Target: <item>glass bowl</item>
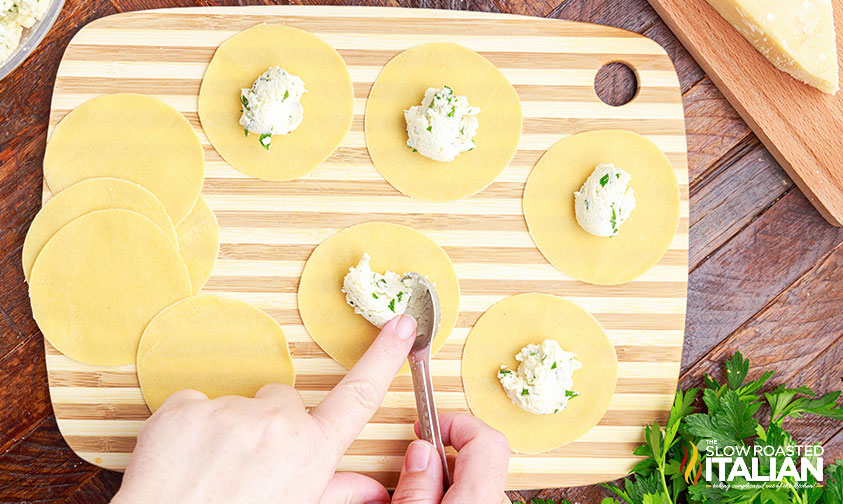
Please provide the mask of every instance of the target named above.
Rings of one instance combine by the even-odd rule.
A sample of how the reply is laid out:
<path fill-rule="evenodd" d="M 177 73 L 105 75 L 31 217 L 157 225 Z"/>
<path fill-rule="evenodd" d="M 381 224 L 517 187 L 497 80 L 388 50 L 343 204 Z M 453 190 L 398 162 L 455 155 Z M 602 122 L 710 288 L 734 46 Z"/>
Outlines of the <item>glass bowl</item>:
<path fill-rule="evenodd" d="M 50 4 L 42 18 L 29 28 L 24 30 L 19 46 L 14 50 L 6 60 L 0 62 L 0 79 L 4 78 L 18 66 L 30 55 L 43 39 L 54 23 L 64 3 L 64 0 L 50 0 Z"/>

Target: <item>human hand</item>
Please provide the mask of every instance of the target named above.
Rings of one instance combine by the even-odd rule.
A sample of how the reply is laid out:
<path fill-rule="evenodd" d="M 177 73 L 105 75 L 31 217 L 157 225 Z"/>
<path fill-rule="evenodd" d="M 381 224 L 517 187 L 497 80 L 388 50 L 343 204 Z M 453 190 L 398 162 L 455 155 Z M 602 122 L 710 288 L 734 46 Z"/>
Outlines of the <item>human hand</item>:
<path fill-rule="evenodd" d="M 127 467 L 121 488 L 112 501 L 116 504 L 140 504 L 166 502 L 189 504 L 294 502 L 332 504 L 389 503 L 389 494 L 381 484 L 365 476 L 352 473 L 335 473 L 339 460 L 380 405 L 391 382 L 404 363 L 415 338 L 416 322 L 411 316 L 400 316 L 390 321 L 354 367 L 328 395 L 309 414 L 298 391 L 286 385 L 270 384 L 260 389 L 254 398 L 228 396 L 210 400 L 200 392 L 188 390 L 175 393 L 146 421 L 139 433 L 136 447 Z"/>
<path fill-rule="evenodd" d="M 505 436 L 470 414 L 459 412 L 450 412 L 439 415 L 439 422 L 443 443 L 458 450 L 453 473 L 453 484 L 443 496 L 441 462 L 432 444 L 421 440 L 415 441 L 408 447 L 398 485 L 393 496 L 392 504 L 441 504 L 476 503 L 498 504 L 502 501 L 508 472 L 509 445 Z M 415 424 L 416 435 L 420 436 L 418 423 Z"/>

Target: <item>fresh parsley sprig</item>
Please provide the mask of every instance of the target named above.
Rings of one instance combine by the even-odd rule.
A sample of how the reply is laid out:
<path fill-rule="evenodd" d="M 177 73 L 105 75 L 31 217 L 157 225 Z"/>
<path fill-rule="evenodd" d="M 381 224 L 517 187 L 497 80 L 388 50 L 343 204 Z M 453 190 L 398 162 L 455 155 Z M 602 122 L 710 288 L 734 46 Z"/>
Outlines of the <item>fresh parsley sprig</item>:
<path fill-rule="evenodd" d="M 783 427 L 785 420 L 811 414 L 843 420 L 843 406 L 838 403 L 841 393 L 837 391 L 820 396 L 808 387 L 788 388 L 782 385 L 762 395 L 761 391 L 774 374 L 770 370 L 754 380 L 748 380 L 750 363 L 738 352 L 725 362 L 726 380 L 722 384 L 711 376 L 705 375 L 702 396 L 705 412 L 695 412 L 693 402 L 700 392 L 696 389 L 677 392 L 666 427 L 662 429 L 657 422 L 645 427 L 645 444 L 635 449 L 634 454 L 645 458 L 634 467 L 622 487 L 613 483 L 603 485 L 622 501 L 612 497 L 604 499 L 601 504 L 677 504 L 686 502 L 712 504 L 843 504 L 843 459 L 831 463 L 824 471 L 824 487 L 811 479 L 800 486 L 788 476 L 776 487 L 739 488 L 742 481 L 734 480 L 729 487 L 721 487 L 697 480 L 697 468 L 692 468 L 691 484 L 687 484 L 683 463 L 689 443 L 694 443 L 704 460 L 706 447 L 716 443 L 720 446 L 739 446 L 785 448 L 797 446 L 792 437 Z M 761 460 L 762 471 L 769 471 L 769 460 Z M 769 415 L 762 415 L 764 403 L 770 407 Z M 765 419 L 767 428 L 761 424 Z"/>

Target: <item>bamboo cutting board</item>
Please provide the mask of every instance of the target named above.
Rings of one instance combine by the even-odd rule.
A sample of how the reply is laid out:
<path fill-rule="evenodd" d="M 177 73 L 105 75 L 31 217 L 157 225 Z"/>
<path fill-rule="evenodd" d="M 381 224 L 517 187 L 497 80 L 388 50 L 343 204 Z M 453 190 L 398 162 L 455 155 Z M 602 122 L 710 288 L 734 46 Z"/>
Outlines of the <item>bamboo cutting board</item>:
<path fill-rule="evenodd" d="M 445 249 L 455 264 L 461 287 L 461 311 L 456 328 L 432 364 L 439 410 L 466 410 L 460 374 L 460 360 L 466 335 L 483 311 L 505 296 L 525 292 L 555 293 L 571 299 L 596 316 L 614 344 L 620 361 L 617 391 L 602 422 L 576 442 L 539 456 L 512 455 L 508 488 L 515 489 L 582 485 L 622 477 L 636 461 L 631 450 L 642 441 L 643 424 L 657 420 L 664 424 L 676 387 L 683 341 L 688 265 L 688 179 L 683 111 L 678 79 L 670 60 L 660 45 L 638 34 L 598 25 L 503 15 L 410 9 L 281 6 L 269 7 L 176 9 L 122 14 L 97 20 L 81 30 L 72 40 L 60 65 L 53 95 L 50 130 L 74 107 L 102 93 L 138 92 L 156 96 L 181 111 L 193 125 L 205 148 L 206 178 L 203 193 L 220 222 L 221 253 L 205 291 L 247 301 L 267 311 L 285 328 L 297 369 L 296 387 L 309 405 L 315 405 L 346 372 L 310 339 L 299 318 L 295 294 L 304 262 L 317 244 L 338 230 L 360 222 L 379 220 L 409 225 L 425 233 Z M 523 137 L 512 164 L 486 189 L 469 199 L 448 203 L 427 203 L 405 198 L 379 176 L 368 157 L 363 136 L 363 113 L 368 92 L 381 67 L 399 51 L 429 41 L 455 41 L 479 52 L 503 70 L 518 91 L 524 108 Z M 532 166 L 550 145 L 569 134 L 596 128 L 626 128 L 646 135 L 664 150 L 674 166 L 681 190 L 681 216 L 677 235 L 662 261 L 642 277 L 624 286 L 600 287 L 573 281 L 547 263 L 529 237 L 520 206 L 523 187 Z M 228 166 L 207 142 L 197 116 L 197 96 L 203 72 L 216 47 L 230 36 L 259 22 L 282 23 L 308 30 L 335 47 L 347 63 L 354 83 L 355 113 L 352 129 L 336 152 L 310 175 L 296 181 L 270 182 L 248 178 Z M 62 436 L 81 458 L 116 471 L 125 467 L 141 423 L 149 414 L 138 387 L 134 366 L 111 368 L 88 366 L 66 358 L 47 344 L 47 363 L 51 398 Z M 416 414 L 410 378 L 397 377 L 384 403 L 340 463 L 340 469 L 367 473 L 390 486 L 395 485 Z M 596 96 L 592 83 L 600 66 L 620 60 L 635 68 L 642 88 L 633 101 L 617 108 L 605 104 Z"/>
<path fill-rule="evenodd" d="M 673 31 L 794 182 L 829 223 L 836 226 L 843 225 L 843 119 L 843 92 L 830 96 L 794 79 L 771 64 L 704 0 L 648 0 Z M 843 21 L 843 0 L 832 0 L 835 16 L 839 59 L 843 64 L 843 38 L 840 34 Z"/>

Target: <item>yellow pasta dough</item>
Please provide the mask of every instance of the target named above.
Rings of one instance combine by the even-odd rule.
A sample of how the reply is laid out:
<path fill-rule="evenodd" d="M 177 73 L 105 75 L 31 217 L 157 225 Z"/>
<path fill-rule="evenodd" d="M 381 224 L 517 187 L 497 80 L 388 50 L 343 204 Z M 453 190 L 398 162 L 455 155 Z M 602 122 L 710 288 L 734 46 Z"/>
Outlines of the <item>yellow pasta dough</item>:
<path fill-rule="evenodd" d="M 87 179 L 74 184 L 51 198 L 42 208 L 34 218 L 27 233 L 22 250 L 22 264 L 25 277 L 28 282 L 33 263 L 44 245 L 61 227 L 74 219 L 92 211 L 111 208 L 120 208 L 134 211 L 152 220 L 167 236 L 175 244 L 177 240 L 175 228 L 164 206 L 150 191 L 135 183 L 122 179 L 104 177 Z"/>
<path fill-rule="evenodd" d="M 33 315 L 43 334 L 52 345 L 69 357 L 88 364 L 108 366 L 131 364 L 135 361 L 139 339 L 147 323 L 163 308 L 191 294 L 191 285 L 187 269 L 175 246 L 163 231 L 149 219 L 133 211 L 121 209 L 95 210 L 75 219 L 64 226 L 45 244 L 32 267 L 29 290 Z"/>
<path fill-rule="evenodd" d="M 368 348 L 380 330 L 358 314 L 346 303 L 345 295 L 341 291 L 343 280 L 350 267 L 356 266 L 363 254 L 369 253 L 373 270 L 382 273 L 387 270 L 400 274 L 415 272 L 426 275 L 436 287 L 442 309 L 440 327 L 432 346 L 433 353 L 441 348 L 455 325 L 459 310 L 459 286 L 454 268 L 446 253 L 431 240 L 416 230 L 404 226 L 381 222 L 370 222 L 347 228 L 328 238 L 315 249 L 304 267 L 298 293 L 299 310 L 305 326 L 311 336 L 322 349 L 346 368 L 351 368 Z M 406 364 L 403 373 L 407 372 Z"/>
<path fill-rule="evenodd" d="M 206 283 L 212 272 L 219 250 L 219 228 L 215 215 L 208 206 L 204 198 L 200 196 L 190 214 L 177 226 L 176 230 L 178 237 L 179 251 L 188 269 L 194 294 L 198 293 Z"/>
<path fill-rule="evenodd" d="M 350 76 L 343 60 L 335 50 L 316 36 L 302 30 L 287 26 L 260 24 L 235 35 L 220 45 L 208 66 L 201 85 L 198 106 L 199 116 L 206 135 L 219 154 L 234 168 L 250 176 L 270 180 L 291 180 L 307 174 L 332 154 L 350 129 L 353 115 L 353 91 Z M 240 88 L 250 88 L 257 77 L 272 66 L 278 66 L 303 79 L 307 91 L 302 98 L 303 122 L 288 135 L 276 135 L 272 137 L 271 149 L 267 151 L 260 145 L 256 134 L 244 135 L 244 129 L 239 123 L 241 113 Z"/>
<path fill-rule="evenodd" d="M 98 177 L 116 177 L 136 182 L 155 194 L 166 208 L 174 223 L 178 224 L 192 209 L 199 194 L 204 180 L 204 154 L 199 140 L 188 121 L 176 110 L 157 99 L 139 94 L 113 94 L 95 98 L 81 105 L 67 115 L 56 127 L 47 144 L 44 160 L 44 177 L 50 189 L 56 193 L 83 179 Z"/>
<path fill-rule="evenodd" d="M 462 364 L 463 383 L 468 403 L 472 413 L 507 436 L 512 450 L 521 453 L 533 454 L 545 452 L 576 440 L 593 428 L 600 420 L 607 410 L 616 386 L 618 367 L 616 354 L 603 329 L 592 316 L 576 305 L 557 296 L 541 294 L 521 294 L 506 298 L 493 306 L 481 316 L 470 332 L 465 345 Z M 501 364 L 515 370 L 518 364 L 514 357 L 528 344 L 539 343 L 547 339 L 555 339 L 565 351 L 576 353 L 576 359 L 582 363 L 582 368 L 573 372 L 574 390 L 581 395 L 569 400 L 567 407 L 558 414 L 540 415 L 530 413 L 515 405 L 507 396 L 497 376 Z"/>
<path fill-rule="evenodd" d="M 490 184 L 504 169 L 515 154 L 520 139 L 522 114 L 520 101 L 512 85 L 494 65 L 474 51 L 456 44 L 444 43 L 430 43 L 409 49 L 395 56 L 383 69 L 373 85 L 367 104 L 365 120 L 365 134 L 368 151 L 376 168 L 387 181 L 403 193 L 414 198 L 431 201 L 450 201 L 468 197 Z M 449 85 L 456 95 L 466 96 L 470 105 L 482 109 L 477 116 L 479 126 L 474 150 L 462 153 L 449 163 L 429 159 L 407 147 L 406 123 L 402 112 L 421 102 L 427 87 L 439 88 Z"/>
<path fill-rule="evenodd" d="M 295 378 L 294 366 L 283 331 L 276 321 L 266 313 L 244 302 L 211 295 L 199 295 L 182 300 L 162 310 L 145 328 L 137 353 L 137 370 L 140 386 L 146 403 L 153 412 L 174 392 L 185 389 L 195 389 L 213 398 L 227 395 L 237 395 L 252 397 L 264 384 L 273 383 L 294 384 Z"/>
<path fill-rule="evenodd" d="M 525 218 L 531 235 L 540 251 L 553 265 L 575 279 L 594 284 L 615 285 L 629 282 L 653 267 L 667 250 L 677 229 L 679 218 L 679 192 L 676 177 L 669 161 L 658 147 L 645 137 L 629 131 L 619 130 L 598 130 L 573 135 L 557 142 L 543 155 L 530 174 L 524 191 L 523 204 Z M 611 162 L 631 175 L 630 187 L 634 190 L 636 205 L 629 218 L 620 227 L 619 233 L 612 237 L 600 237 L 589 234 L 577 224 L 574 206 L 574 192 L 579 189 L 597 165 Z"/>

